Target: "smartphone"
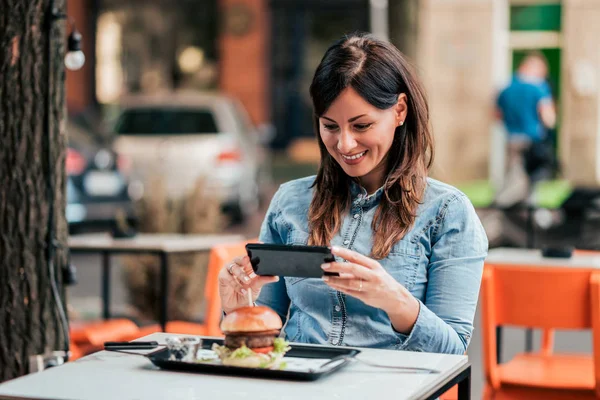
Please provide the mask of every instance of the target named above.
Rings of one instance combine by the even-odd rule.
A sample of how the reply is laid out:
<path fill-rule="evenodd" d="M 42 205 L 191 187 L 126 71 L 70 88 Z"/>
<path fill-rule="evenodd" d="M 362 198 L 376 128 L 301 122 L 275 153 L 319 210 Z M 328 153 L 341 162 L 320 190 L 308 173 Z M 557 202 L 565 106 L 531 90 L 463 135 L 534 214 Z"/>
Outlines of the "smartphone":
<path fill-rule="evenodd" d="M 246 245 L 246 250 L 251 262 L 254 271 L 257 275 L 266 276 L 279 276 L 313 278 L 319 278 L 325 275 L 340 275 L 337 273 L 326 272 L 320 267 L 324 263 L 331 262 L 335 260 L 329 247 L 317 246 L 284 245 L 264 244 L 250 243 Z"/>

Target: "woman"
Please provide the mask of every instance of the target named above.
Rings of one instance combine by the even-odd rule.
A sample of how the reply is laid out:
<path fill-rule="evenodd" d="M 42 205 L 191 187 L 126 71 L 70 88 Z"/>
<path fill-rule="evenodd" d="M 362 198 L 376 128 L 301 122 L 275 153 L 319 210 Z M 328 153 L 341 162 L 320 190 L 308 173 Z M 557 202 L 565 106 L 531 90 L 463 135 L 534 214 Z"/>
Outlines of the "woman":
<path fill-rule="evenodd" d="M 433 154 L 433 141 L 429 126 L 429 114 L 423 88 L 400 52 L 392 45 L 366 34 L 355 34 L 342 38 L 328 49 L 316 71 L 310 89 L 314 110 L 314 125 L 321 151 L 321 163 L 317 175 L 292 181 L 282 185 L 273 198 L 258 237 L 261 242 L 294 245 L 331 245 L 337 262 L 322 265 L 324 270 L 341 273 L 339 277 L 318 279 L 259 277 L 254 274 L 247 256 L 232 261 L 220 274 L 220 295 L 224 311 L 228 312 L 247 304 L 246 289 L 250 287 L 256 303 L 272 307 L 286 323 L 285 334 L 289 341 L 464 354 L 470 341 L 484 259 L 487 252 L 486 235 L 469 200 L 458 190 L 427 177 Z"/>

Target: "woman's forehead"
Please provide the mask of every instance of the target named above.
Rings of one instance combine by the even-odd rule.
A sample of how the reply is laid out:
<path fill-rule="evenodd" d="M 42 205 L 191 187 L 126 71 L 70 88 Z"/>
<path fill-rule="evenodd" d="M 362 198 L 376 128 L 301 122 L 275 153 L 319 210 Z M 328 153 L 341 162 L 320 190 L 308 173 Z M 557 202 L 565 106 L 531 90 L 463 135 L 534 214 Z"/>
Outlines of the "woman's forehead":
<path fill-rule="evenodd" d="M 332 103 L 328 110 L 324 114 L 323 116 L 335 119 L 347 120 L 363 114 L 371 115 L 382 111 L 372 105 L 360 96 L 353 88 L 350 87 L 343 90 L 337 98 Z"/>

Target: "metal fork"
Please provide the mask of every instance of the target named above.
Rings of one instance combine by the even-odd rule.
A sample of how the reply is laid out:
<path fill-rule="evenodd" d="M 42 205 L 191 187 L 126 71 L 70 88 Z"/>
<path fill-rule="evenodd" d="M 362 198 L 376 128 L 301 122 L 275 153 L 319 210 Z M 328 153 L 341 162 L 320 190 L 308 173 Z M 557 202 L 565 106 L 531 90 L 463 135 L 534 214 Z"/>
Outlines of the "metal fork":
<path fill-rule="evenodd" d="M 366 361 L 356 357 L 343 356 L 339 356 L 334 358 L 320 366 L 319 369 L 322 369 L 330 365 L 335 363 L 344 361 L 351 362 L 358 362 L 364 364 L 368 366 L 379 368 L 383 368 L 396 370 L 404 373 L 415 374 L 438 374 L 442 372 L 436 369 L 417 367 L 410 367 L 393 365 L 389 365 L 379 364 L 368 361 Z"/>

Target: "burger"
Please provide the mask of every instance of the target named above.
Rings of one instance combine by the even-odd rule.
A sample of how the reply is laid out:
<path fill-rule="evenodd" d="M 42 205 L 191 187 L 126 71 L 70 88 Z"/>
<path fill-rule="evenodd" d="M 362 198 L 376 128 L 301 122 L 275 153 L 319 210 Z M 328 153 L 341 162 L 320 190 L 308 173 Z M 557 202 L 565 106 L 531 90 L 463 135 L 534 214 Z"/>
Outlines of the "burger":
<path fill-rule="evenodd" d="M 287 341 L 278 337 L 282 326 L 282 321 L 278 314 L 268 307 L 260 306 L 253 307 L 242 307 L 226 315 L 221 322 L 221 329 L 225 335 L 224 345 L 213 344 L 213 350 L 220 358 L 223 365 L 251 368 L 274 368 L 278 367 L 284 355 L 290 348 Z"/>

